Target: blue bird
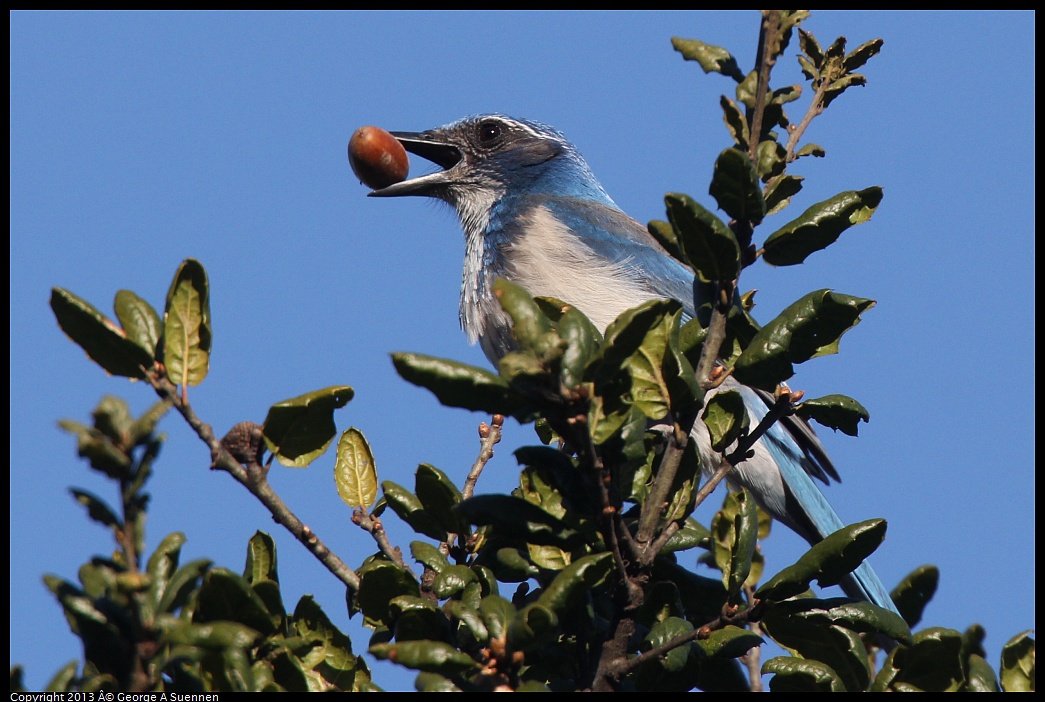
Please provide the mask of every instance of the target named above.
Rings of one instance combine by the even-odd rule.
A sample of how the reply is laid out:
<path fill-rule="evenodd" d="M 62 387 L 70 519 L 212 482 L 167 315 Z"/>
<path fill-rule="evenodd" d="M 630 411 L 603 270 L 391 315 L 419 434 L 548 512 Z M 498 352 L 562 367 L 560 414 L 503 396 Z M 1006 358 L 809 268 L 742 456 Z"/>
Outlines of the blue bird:
<path fill-rule="evenodd" d="M 406 150 L 437 164 L 441 170 L 375 190 L 371 196 L 427 196 L 450 203 L 459 216 L 466 243 L 460 306 L 461 325 L 472 343 L 478 342 L 493 364 L 512 349 L 511 322 L 493 295 L 493 282 L 502 276 L 533 294 L 554 297 L 578 308 L 602 331 L 622 312 L 654 298 L 678 299 L 687 315 L 693 317 L 693 271 L 669 255 L 641 224 L 624 213 L 607 194 L 575 147 L 558 131 L 541 123 L 492 114 L 470 117 L 423 133 L 391 132 Z M 729 481 L 746 488 L 770 515 L 814 545 L 844 525 L 811 478 L 827 482 L 839 478 L 817 437 L 803 419 L 789 417 L 777 423 L 754 446 L 754 455 L 731 470 Z M 887 590 L 866 562 L 841 584 L 848 595 L 897 612 Z M 760 393 L 729 378 L 720 389 L 735 389 L 743 396 L 754 427 L 769 409 Z M 699 420 L 693 431 L 705 473 L 714 471 L 708 430 Z"/>

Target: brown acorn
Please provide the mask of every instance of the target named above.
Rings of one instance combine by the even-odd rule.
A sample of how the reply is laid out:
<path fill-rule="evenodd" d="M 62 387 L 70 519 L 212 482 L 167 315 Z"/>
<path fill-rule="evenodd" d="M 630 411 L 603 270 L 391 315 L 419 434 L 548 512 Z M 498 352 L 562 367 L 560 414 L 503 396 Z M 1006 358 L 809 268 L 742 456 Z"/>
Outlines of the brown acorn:
<path fill-rule="evenodd" d="M 409 170 L 409 160 L 403 145 L 388 132 L 376 126 L 364 126 L 356 130 L 348 143 L 348 157 L 352 170 L 364 185 L 376 190 L 405 180 Z"/>

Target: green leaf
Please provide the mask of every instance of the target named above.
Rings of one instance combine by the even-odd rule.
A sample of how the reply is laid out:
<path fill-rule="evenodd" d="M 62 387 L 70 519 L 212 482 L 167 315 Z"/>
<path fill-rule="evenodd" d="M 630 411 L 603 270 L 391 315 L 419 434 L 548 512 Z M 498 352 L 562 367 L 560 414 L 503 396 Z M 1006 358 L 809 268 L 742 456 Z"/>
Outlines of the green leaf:
<path fill-rule="evenodd" d="M 361 431 L 353 427 L 344 432 L 338 442 L 336 463 L 334 468 L 335 480 L 340 497 L 350 508 L 366 508 L 373 504 L 377 496 L 377 474 L 372 450 Z"/>
<path fill-rule="evenodd" d="M 709 537 L 710 533 L 707 527 L 690 517 L 684 521 L 682 526 L 667 542 L 661 552 L 665 554 L 677 551 L 687 550 L 699 546 Z"/>
<path fill-rule="evenodd" d="M 133 421 L 129 428 L 129 437 L 133 445 L 140 445 L 146 442 L 150 438 L 159 422 L 167 413 L 171 407 L 171 403 L 166 400 L 161 400 L 153 405 L 141 415 Z"/>
<path fill-rule="evenodd" d="M 724 120 L 728 129 L 734 140 L 737 148 L 743 151 L 747 151 L 750 137 L 749 128 L 746 118 L 734 101 L 725 96 L 721 96 L 720 101 L 720 105 L 724 114 Z"/>
<path fill-rule="evenodd" d="M 389 608 L 391 600 L 401 596 L 420 597 L 420 591 L 417 582 L 406 568 L 390 562 L 378 560 L 370 563 L 367 567 L 359 569 L 360 577 L 360 585 L 356 600 L 357 605 L 367 619 L 391 628 L 394 624 L 394 619 Z"/>
<path fill-rule="evenodd" d="M 475 650 L 471 647 L 488 645 L 491 637 L 489 631 L 483 621 L 478 609 L 458 600 L 453 600 L 448 603 L 448 607 L 452 620 L 451 625 L 455 630 L 458 637 L 458 642 L 462 650 Z M 466 632 L 470 640 L 462 638 Z"/>
<path fill-rule="evenodd" d="M 164 327 L 162 345 L 162 357 L 168 376 L 173 383 L 181 385 L 198 385 L 205 378 L 208 371 L 212 337 L 209 303 L 209 286 L 205 269 L 196 259 L 184 260 L 176 272 L 167 295 L 164 316 Z"/>
<path fill-rule="evenodd" d="M 450 360 L 410 353 L 393 353 L 392 358 L 396 370 L 404 380 L 432 392 L 442 405 L 493 414 L 511 415 L 521 420 L 531 415 L 526 402 L 512 391 L 505 380 L 487 370 Z"/>
<path fill-rule="evenodd" d="M 765 195 L 767 214 L 773 214 L 780 211 L 789 205 L 792 197 L 802 190 L 803 177 L 786 174 L 773 179 L 767 186 Z"/>
<path fill-rule="evenodd" d="M 752 570 L 752 564 L 757 543 L 759 521 L 757 508 L 754 499 L 744 490 L 729 495 L 736 506 L 725 539 L 729 547 L 728 567 L 724 569 L 723 583 L 727 590 L 734 598 L 738 597 L 742 587 L 748 580 Z M 722 534 L 716 534 L 716 541 L 721 538 Z"/>
<path fill-rule="evenodd" d="M 1001 681 L 1002 689 L 1007 692 L 1014 692 L 1021 691 L 1034 692 L 1036 687 L 1035 664 L 1035 641 L 1030 635 L 1031 631 L 1025 631 L 1009 640 L 1002 649 L 1001 662 Z"/>
<path fill-rule="evenodd" d="M 756 168 L 758 176 L 763 182 L 767 182 L 772 178 L 782 174 L 786 165 L 787 152 L 781 144 L 771 139 L 767 139 L 759 143 L 757 151 L 757 164 Z M 768 213 L 768 203 L 765 206 Z"/>
<path fill-rule="evenodd" d="M 974 692 L 997 692 L 1001 691 L 995 672 L 981 655 L 974 654 L 968 655 L 966 681 L 961 691 Z"/>
<path fill-rule="evenodd" d="M 394 512 L 416 532 L 430 537 L 439 541 L 446 541 L 447 533 L 425 509 L 420 500 L 406 488 L 391 481 L 383 481 L 381 485 L 385 499 Z"/>
<path fill-rule="evenodd" d="M 657 241 L 672 257 L 681 262 L 688 263 L 682 250 L 676 234 L 670 223 L 660 220 L 651 220 L 647 225 L 647 230 Z"/>
<path fill-rule="evenodd" d="M 692 631 L 693 624 L 679 617 L 669 617 L 664 620 L 655 622 L 641 644 L 641 650 L 646 651 L 669 642 Z M 656 664 L 667 672 L 679 672 L 684 668 L 689 658 L 691 644 L 687 643 L 669 650 L 667 654 L 657 660 Z"/>
<path fill-rule="evenodd" d="M 959 632 L 941 627 L 933 627 L 915 633 L 911 646 L 900 646 L 891 653 L 875 681 L 872 691 L 887 690 L 959 691 L 965 680 L 961 656 L 962 640 Z"/>
<path fill-rule="evenodd" d="M 171 613 L 185 606 L 188 602 L 191 596 L 195 594 L 198 585 L 212 564 L 209 559 L 197 559 L 180 567 L 170 578 L 155 608 L 158 613 Z"/>
<path fill-rule="evenodd" d="M 837 353 L 839 340 L 844 333 L 859 323 L 860 314 L 875 305 L 875 301 L 831 292 L 825 289 L 810 293 L 791 305 L 758 331 L 735 363 L 734 377 L 742 383 L 770 391 L 794 374 L 793 364 L 804 362 L 814 357 Z"/>
<path fill-rule="evenodd" d="M 554 638 L 558 632 L 559 621 L 555 612 L 538 602 L 533 602 L 517 612 L 508 624 L 506 634 L 506 647 L 510 650 L 532 650 Z"/>
<path fill-rule="evenodd" d="M 163 332 L 163 327 L 159 315 L 149 303 L 130 290 L 119 290 L 116 294 L 114 304 L 114 310 L 126 336 L 147 351 L 150 356 L 154 356 Z"/>
<path fill-rule="evenodd" d="M 738 66 L 736 59 L 724 48 L 693 39 L 682 39 L 674 36 L 671 41 L 674 49 L 682 55 L 685 60 L 696 61 L 706 74 L 713 72 L 719 73 L 732 78 L 738 82 L 742 81 L 744 76 Z"/>
<path fill-rule="evenodd" d="M 558 338 L 552 329 L 551 322 L 525 289 L 503 278 L 497 278 L 492 285 L 494 295 L 503 309 L 512 319 L 512 333 L 522 351 L 532 351 L 540 360 L 545 360 L 557 345 Z"/>
<path fill-rule="evenodd" d="M 91 468 L 99 471 L 110 477 L 121 480 L 127 478 L 126 474 L 132 463 L 131 457 L 124 451 L 114 444 L 112 440 L 96 428 L 89 428 L 77 422 L 69 420 L 61 420 L 57 423 L 64 430 L 76 435 L 78 456 L 88 458 Z"/>
<path fill-rule="evenodd" d="M 716 216 L 687 195 L 679 193 L 670 193 L 665 196 L 668 217 L 687 261 L 703 281 L 732 281 L 738 277 L 740 269 L 740 247 L 732 231 Z"/>
<path fill-rule="evenodd" d="M 713 450 L 717 452 L 723 452 L 726 448 L 734 443 L 742 436 L 748 433 L 750 421 L 745 403 L 739 392 L 731 390 L 719 392 L 707 399 L 704 410 L 701 416 L 709 431 Z"/>
<path fill-rule="evenodd" d="M 523 499 L 507 495 L 490 494 L 473 497 L 463 501 L 457 507 L 457 512 L 471 523 L 480 526 L 492 526 L 498 533 L 510 538 L 518 538 L 529 544 L 554 546 L 568 550 L 585 543 L 586 537 L 561 520 Z"/>
<path fill-rule="evenodd" d="M 736 88 L 736 95 L 737 101 L 744 105 L 749 110 L 753 110 L 756 103 L 756 96 L 758 81 L 758 75 L 757 71 L 752 70 L 745 76 L 743 81 L 740 82 Z"/>
<path fill-rule="evenodd" d="M 224 568 L 213 568 L 206 574 L 199 592 L 197 605 L 193 613 L 193 622 L 198 623 L 217 622 L 227 620 L 237 622 L 263 634 L 269 635 L 275 632 L 279 624 L 279 615 L 270 611 L 265 602 L 245 578 Z"/>
<path fill-rule="evenodd" d="M 859 402 L 847 396 L 838 394 L 833 394 L 823 397 L 806 400 L 795 406 L 796 414 L 804 418 L 814 420 L 823 425 L 854 437 L 858 435 L 858 425 L 860 421 L 869 422 L 869 413 Z"/>
<path fill-rule="evenodd" d="M 489 567 L 495 571 L 498 580 L 505 582 L 524 582 L 538 575 L 540 571 L 518 549 L 510 547 L 502 547 L 496 551 L 493 562 L 488 563 Z"/>
<path fill-rule="evenodd" d="M 607 329 L 596 373 L 596 394 L 609 397 L 606 402 L 617 402 L 621 399 L 619 391 L 622 385 L 628 386 L 624 400 L 651 419 L 661 419 L 669 410 L 682 411 L 698 401 L 703 395 L 696 383 L 691 365 L 678 350 L 678 323 L 681 313 L 681 304 L 673 300 L 651 300 L 621 314 Z M 628 384 L 622 377 L 622 371 L 631 380 Z"/>
<path fill-rule="evenodd" d="M 131 632 L 122 630 L 118 623 L 131 621 L 130 613 L 116 606 L 106 607 L 104 599 L 97 601 L 66 581 L 51 575 L 44 575 L 44 583 L 60 602 L 70 629 L 83 641 L 85 662 L 99 672 L 113 674 L 118 678 L 129 673 L 127 662 L 129 658 L 128 643 L 131 639 Z M 116 615 L 115 622 L 110 614 Z"/>
<path fill-rule="evenodd" d="M 452 681 L 445 677 L 435 673 L 419 672 L 415 679 L 414 687 L 417 692 L 462 692 L 461 688 L 457 687 Z"/>
<path fill-rule="evenodd" d="M 279 585 L 275 542 L 271 536 L 261 531 L 256 531 L 248 542 L 247 555 L 243 576 L 264 604 L 266 609 L 276 622 L 282 621 L 286 614 Z"/>
<path fill-rule="evenodd" d="M 847 691 L 852 692 L 865 691 L 870 681 L 870 669 L 867 650 L 858 634 L 841 626 L 814 623 L 792 616 L 782 608 L 774 607 L 768 610 L 762 620 L 764 631 L 781 645 L 795 652 L 803 658 L 819 660 L 835 671 Z"/>
<path fill-rule="evenodd" d="M 799 29 L 800 50 L 804 53 L 812 65 L 819 69 L 823 66 L 825 59 L 823 51 L 812 33 L 805 30 Z"/>
<path fill-rule="evenodd" d="M 777 604 L 774 609 L 778 616 L 785 615 L 792 624 L 799 620 L 813 628 L 834 625 L 862 634 L 881 634 L 893 640 L 909 645 L 912 639 L 910 629 L 900 616 L 891 611 L 863 601 L 854 601 L 845 597 L 825 599 L 797 598 Z"/>
<path fill-rule="evenodd" d="M 793 657 L 777 657 L 766 661 L 762 668 L 762 675 L 772 674 L 774 676 L 769 683 L 771 692 L 845 692 L 846 688 L 837 673 L 828 665 L 819 661 Z"/>
<path fill-rule="evenodd" d="M 117 532 L 123 524 L 113 510 L 100 498 L 86 491 L 71 488 L 70 491 L 76 500 L 87 508 L 89 518 Z"/>
<path fill-rule="evenodd" d="M 764 643 L 763 638 L 745 629 L 730 624 L 722 628 L 711 631 L 706 638 L 699 638 L 694 642 L 709 656 L 714 656 L 724 658 L 735 658 Z"/>
<path fill-rule="evenodd" d="M 177 572 L 181 548 L 187 538 L 181 532 L 175 532 L 168 535 L 162 540 L 148 560 L 146 570 L 151 579 L 149 599 L 153 613 L 160 612 L 159 605 L 173 575 Z"/>
<path fill-rule="evenodd" d="M 427 569 L 432 571 L 437 574 L 450 567 L 450 563 L 446 556 L 436 547 L 426 542 L 418 541 L 412 541 L 410 544 L 410 551 L 414 560 L 424 565 Z"/>
<path fill-rule="evenodd" d="M 814 143 L 808 143 L 796 151 L 796 158 L 811 156 L 819 158 L 822 158 L 826 156 L 826 150 L 821 146 Z"/>
<path fill-rule="evenodd" d="M 512 603 L 504 598 L 496 595 L 483 597 L 480 603 L 479 612 L 481 618 L 488 631 L 491 638 L 503 638 L 506 634 L 509 625 L 516 615 L 516 609 Z"/>
<path fill-rule="evenodd" d="M 867 81 L 865 76 L 858 74 L 848 74 L 832 82 L 828 88 L 823 92 L 822 104 L 825 109 L 831 102 L 842 94 L 847 88 L 855 86 L 865 86 Z"/>
<path fill-rule="evenodd" d="M 336 428 L 333 418 L 333 411 L 344 406 L 352 399 L 354 392 L 350 386 L 332 386 L 280 402 L 269 408 L 262 430 L 265 442 L 269 449 L 283 465 L 294 467 L 305 467 L 326 450 L 336 434 Z"/>
<path fill-rule="evenodd" d="M 125 332 L 86 301 L 61 288 L 53 288 L 50 300 L 50 306 L 62 331 L 85 351 L 88 356 L 109 374 L 133 378 L 145 378 L 142 368 L 151 368 L 153 364 L 153 355 L 127 336 Z"/>
<path fill-rule="evenodd" d="M 400 596 L 391 600 L 389 604 L 390 617 L 395 623 L 394 638 L 400 642 L 412 640 L 448 640 L 450 636 L 449 623 L 446 617 L 435 604 L 420 597 L 410 596 Z"/>
<path fill-rule="evenodd" d="M 293 614 L 292 622 L 294 631 L 297 635 L 311 639 L 317 639 L 323 642 L 325 664 L 341 671 L 352 670 L 356 664 L 356 657 L 352 653 L 351 639 L 336 627 L 311 595 L 305 595 L 298 602 Z"/>
<path fill-rule="evenodd" d="M 452 677 L 479 669 L 479 664 L 466 654 L 458 650 L 456 646 L 440 641 L 417 640 L 391 644 L 377 644 L 370 647 L 369 652 L 378 660 L 388 660 L 411 669 Z"/>
<path fill-rule="evenodd" d="M 586 316 L 570 305 L 558 320 L 558 335 L 566 345 L 562 359 L 561 378 L 563 385 L 567 388 L 574 388 L 581 384 L 587 367 L 596 354 L 602 339 L 602 334 Z"/>
<path fill-rule="evenodd" d="M 764 242 L 764 260 L 773 265 L 783 266 L 801 264 L 810 254 L 825 248 L 837 240 L 841 233 L 850 227 L 868 221 L 882 200 L 883 194 L 881 187 L 876 186 L 857 191 L 847 191 L 810 207 L 798 217 L 771 234 Z"/>
<path fill-rule="evenodd" d="M 544 587 L 537 601 L 560 616 L 564 616 L 581 601 L 582 596 L 598 587 L 606 580 L 613 568 L 612 554 L 606 552 L 585 556 L 576 560 L 558 573 L 551 583 Z"/>
<path fill-rule="evenodd" d="M 462 495 L 455 485 L 443 472 L 428 464 L 420 464 L 415 474 L 415 493 L 429 516 L 433 518 L 440 527 L 451 533 L 458 534 L 468 534 L 467 525 L 453 510 L 461 501 Z"/>
<path fill-rule="evenodd" d="M 758 589 L 755 594 L 756 598 L 779 602 L 805 592 L 814 578 L 823 587 L 837 584 L 879 546 L 884 538 L 887 524 L 884 519 L 872 519 L 845 527 L 831 534 L 804 554 L 797 562 L 781 571 Z"/>
<path fill-rule="evenodd" d="M 454 597 L 466 589 L 470 584 L 478 582 L 478 578 L 469 566 L 462 565 L 451 565 L 437 574 L 432 586 L 433 593 L 441 600 Z"/>
<path fill-rule="evenodd" d="M 843 67 L 845 71 L 850 72 L 860 68 L 871 58 L 879 53 L 884 42 L 881 38 L 877 38 L 864 43 L 845 56 L 843 63 Z"/>
<path fill-rule="evenodd" d="M 746 153 L 740 151 L 735 148 L 730 148 L 723 151 L 716 161 L 709 193 L 715 198 L 719 207 L 733 219 L 739 221 L 749 221 L 754 224 L 760 223 L 766 214 L 766 208 L 755 167 Z"/>
<path fill-rule="evenodd" d="M 76 679 L 79 663 L 76 659 L 68 663 L 56 672 L 49 682 L 44 686 L 44 691 L 49 692 L 71 692 Z M 21 666 L 12 667 L 11 692 L 22 692 L 26 691 L 24 685 L 21 681 L 22 672 Z"/>

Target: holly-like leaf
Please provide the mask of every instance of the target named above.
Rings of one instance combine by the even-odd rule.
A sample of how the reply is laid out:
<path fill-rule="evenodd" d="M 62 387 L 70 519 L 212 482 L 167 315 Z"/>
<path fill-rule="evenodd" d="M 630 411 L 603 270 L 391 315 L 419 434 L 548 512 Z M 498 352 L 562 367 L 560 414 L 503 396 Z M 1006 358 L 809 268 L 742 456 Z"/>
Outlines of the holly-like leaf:
<path fill-rule="evenodd" d="M 749 221 L 754 224 L 760 223 L 766 214 L 766 206 L 755 167 L 746 153 L 734 148 L 723 150 L 716 161 L 709 192 L 716 200 L 720 208 L 733 219 L 739 221 Z"/>
<path fill-rule="evenodd" d="M 734 375 L 740 382 L 770 391 L 794 374 L 793 364 L 804 362 L 814 357 L 837 353 L 839 340 L 844 333 L 859 323 L 860 314 L 874 306 L 875 301 L 831 292 L 825 289 L 810 293 L 791 305 L 758 331 L 735 363 Z"/>
<path fill-rule="evenodd" d="M 353 427 L 344 432 L 338 442 L 337 457 L 334 470 L 335 480 L 340 497 L 350 508 L 366 508 L 372 505 L 377 495 L 377 474 L 372 450 L 361 431 Z"/>
<path fill-rule="evenodd" d="M 68 291 L 60 288 L 53 288 L 50 300 L 50 306 L 62 331 L 85 351 L 88 356 L 109 374 L 133 378 L 144 378 L 143 368 L 150 368 L 153 364 L 153 355 L 127 336 L 124 331 L 89 303 Z"/>
<path fill-rule="evenodd" d="M 721 452 L 734 443 L 743 435 L 747 433 L 750 421 L 744 401 L 739 392 L 735 391 L 723 391 L 716 394 L 706 401 L 702 418 L 709 431 L 714 451 Z"/>
<path fill-rule="evenodd" d="M 738 66 L 736 59 L 724 48 L 693 39 L 683 39 L 674 36 L 671 41 L 673 48 L 681 54 L 685 60 L 696 61 L 706 73 L 716 72 L 732 78 L 738 82 L 742 81 L 744 76 Z"/>
<path fill-rule="evenodd" d="M 208 371 L 212 337 L 209 302 L 209 286 L 205 269 L 197 260 L 189 258 L 183 261 L 176 272 L 166 298 L 162 347 L 162 359 L 166 367 L 168 376 L 174 384 L 197 385 L 204 380 Z"/>
<path fill-rule="evenodd" d="M 568 550 L 585 542 L 585 537 L 567 524 L 540 508 L 523 499 L 507 495 L 489 494 L 475 497 L 462 501 L 455 510 L 471 523 L 480 526 L 491 526 L 498 532 L 510 538 L 518 538 L 529 544 L 554 546 Z"/>
<path fill-rule="evenodd" d="M 163 325 L 158 314 L 150 304 L 130 290 L 121 290 L 116 293 L 114 304 L 114 310 L 126 336 L 147 351 L 151 356 L 155 354 L 160 338 L 163 333 Z"/>
<path fill-rule="evenodd" d="M 814 578 L 822 586 L 836 585 L 851 572 L 880 545 L 885 536 L 887 523 L 882 519 L 873 519 L 845 527 L 833 533 L 805 553 L 794 565 L 787 567 L 761 586 L 755 593 L 755 597 L 779 602 L 805 592 Z"/>
<path fill-rule="evenodd" d="M 461 502 L 462 494 L 447 475 L 433 466 L 426 464 L 420 464 L 415 474 L 415 492 L 426 513 L 434 519 L 438 525 L 449 533 L 464 534 L 468 531 L 466 522 L 462 520 L 453 509 Z"/>
<path fill-rule="evenodd" d="M 773 214 L 780 211 L 790 204 L 790 199 L 801 190 L 803 177 L 786 174 L 773 179 L 767 186 L 765 195 L 767 214 Z"/>
<path fill-rule="evenodd" d="M 847 396 L 838 394 L 833 394 L 818 398 L 805 400 L 795 407 L 796 413 L 801 417 L 814 420 L 823 425 L 836 430 L 840 430 L 850 436 L 857 436 L 859 422 L 869 422 L 869 413 L 859 402 Z"/>
<path fill-rule="evenodd" d="M 429 390 L 443 405 L 492 414 L 503 414 L 522 419 L 532 414 L 524 400 L 512 391 L 504 379 L 487 370 L 458 362 L 414 353 L 393 353 L 392 358 L 397 372 L 406 381 Z"/>
<path fill-rule="evenodd" d="M 679 193 L 669 193 L 665 197 L 668 216 L 686 260 L 694 269 L 702 281 L 732 281 L 738 277 L 740 269 L 740 246 L 732 231 L 716 216 L 687 195 Z"/>
<path fill-rule="evenodd" d="M 798 217 L 771 234 L 765 241 L 763 256 L 767 263 L 778 266 L 795 265 L 801 263 L 811 254 L 825 248 L 837 240 L 841 233 L 850 227 L 868 221 L 882 200 L 883 195 L 881 187 L 872 187 L 857 191 L 846 191 L 809 208 Z"/>
<path fill-rule="evenodd" d="M 336 434 L 336 428 L 333 418 L 333 411 L 344 406 L 354 396 L 354 390 L 348 386 L 333 386 L 283 401 L 270 407 L 262 429 L 265 442 L 269 449 L 284 466 L 305 467 L 326 450 Z"/>
<path fill-rule="evenodd" d="M 1001 659 L 1001 683 L 1003 690 L 1010 692 L 1021 691 L 1034 692 L 1036 685 L 1035 663 L 1036 655 L 1036 649 L 1035 640 L 1030 636 L 1031 632 L 1027 631 L 1019 634 L 1008 641 L 1003 648 Z"/>
<path fill-rule="evenodd" d="M 377 644 L 370 647 L 369 653 L 379 660 L 388 660 L 408 668 L 452 677 L 479 669 L 480 665 L 464 652 L 458 650 L 456 646 L 441 641 L 421 640 Z"/>
<path fill-rule="evenodd" d="M 845 685 L 836 672 L 827 664 L 819 661 L 789 656 L 772 658 L 763 665 L 762 673 L 774 675 L 769 684 L 771 692 L 846 692 Z"/>

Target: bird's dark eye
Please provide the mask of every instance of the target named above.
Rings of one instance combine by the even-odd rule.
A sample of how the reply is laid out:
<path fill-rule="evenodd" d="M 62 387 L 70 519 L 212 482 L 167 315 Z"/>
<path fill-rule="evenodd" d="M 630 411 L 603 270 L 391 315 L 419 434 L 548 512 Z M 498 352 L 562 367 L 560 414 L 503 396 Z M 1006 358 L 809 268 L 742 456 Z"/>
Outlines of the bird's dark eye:
<path fill-rule="evenodd" d="M 478 125 L 478 136 L 480 144 L 487 146 L 493 145 L 499 138 L 502 134 L 502 125 L 494 121 L 484 121 Z"/>

